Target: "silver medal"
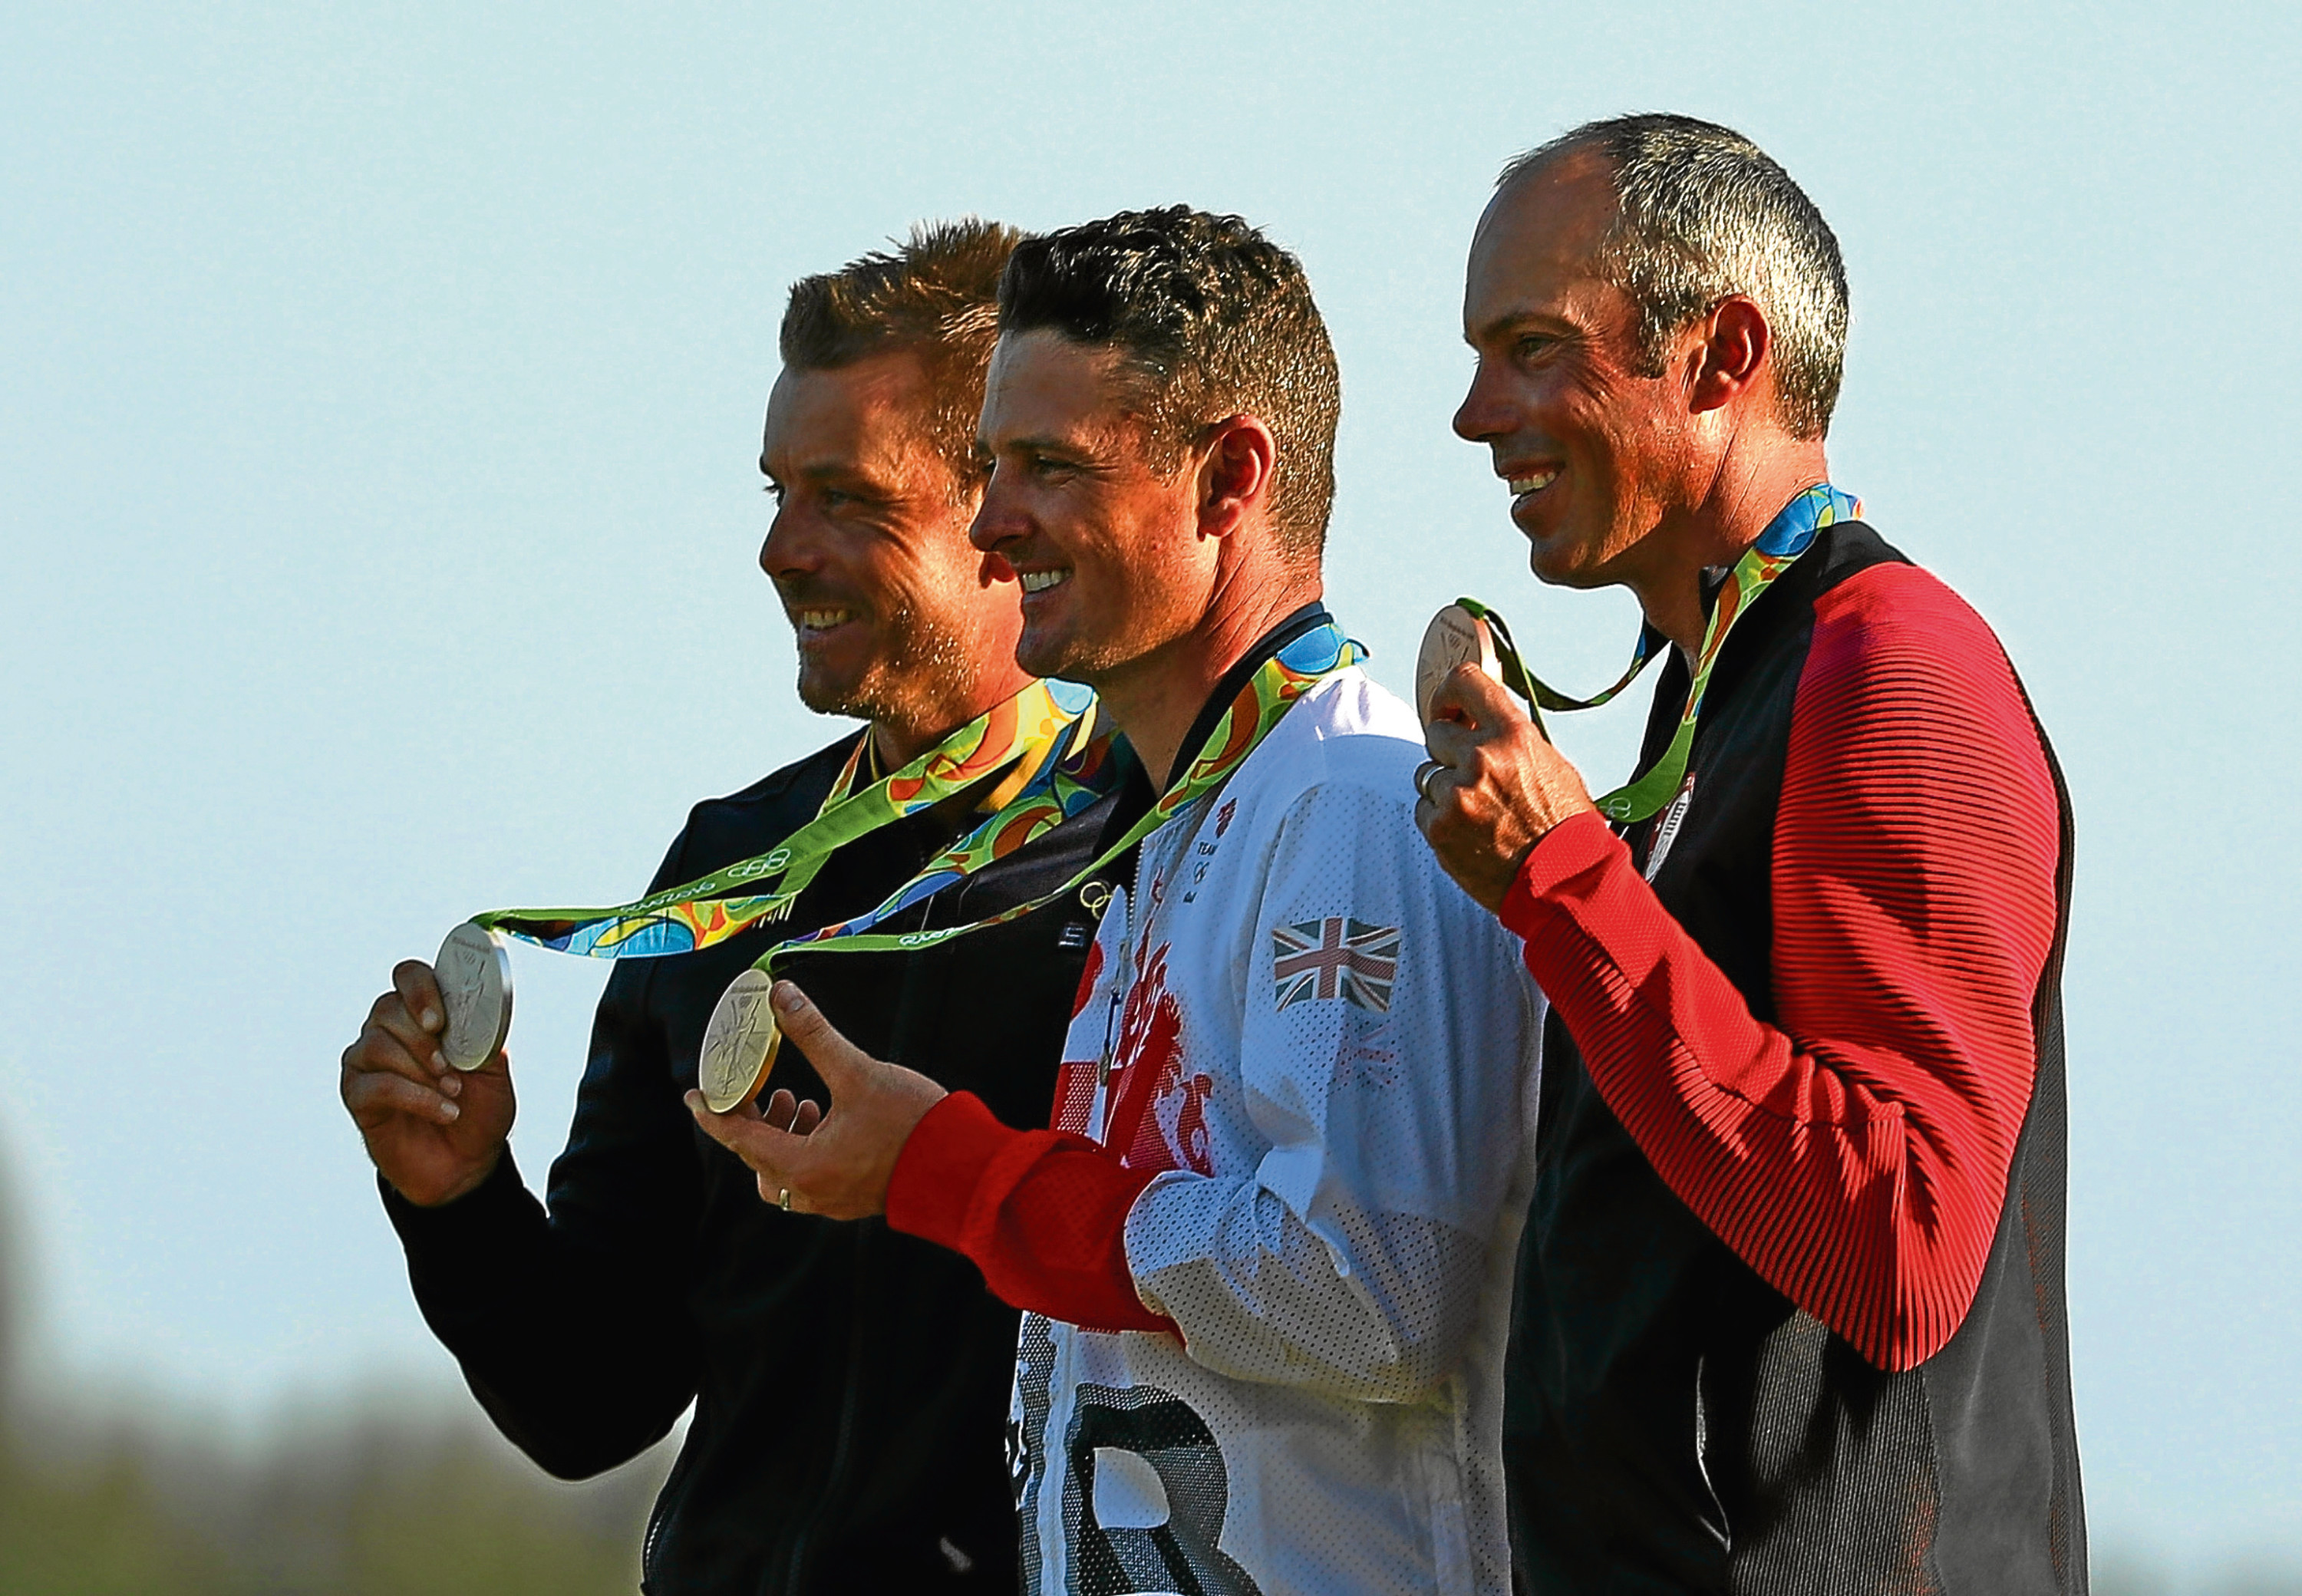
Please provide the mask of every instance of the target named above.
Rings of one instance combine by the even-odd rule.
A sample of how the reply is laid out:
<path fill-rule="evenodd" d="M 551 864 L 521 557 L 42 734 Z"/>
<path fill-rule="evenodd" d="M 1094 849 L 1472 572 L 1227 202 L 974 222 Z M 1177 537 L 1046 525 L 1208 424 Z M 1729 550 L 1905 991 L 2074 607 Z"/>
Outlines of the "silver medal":
<path fill-rule="evenodd" d="M 480 1068 L 500 1051 L 508 1035 L 512 1011 L 512 982 L 504 941 L 499 935 L 467 921 L 449 933 L 433 966 L 443 1002 L 444 1023 L 440 1050 L 451 1066 L 467 1071 Z"/>

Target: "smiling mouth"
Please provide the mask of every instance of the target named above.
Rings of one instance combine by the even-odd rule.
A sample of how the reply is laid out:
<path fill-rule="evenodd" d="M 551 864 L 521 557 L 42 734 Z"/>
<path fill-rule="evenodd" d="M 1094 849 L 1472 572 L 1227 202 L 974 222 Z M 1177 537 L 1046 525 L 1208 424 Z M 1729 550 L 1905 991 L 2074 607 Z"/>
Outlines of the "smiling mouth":
<path fill-rule="evenodd" d="M 1071 573 L 1066 569 L 1046 569 L 1019 572 L 1019 581 L 1024 595 L 1033 595 L 1046 592 L 1068 580 Z"/>
<path fill-rule="evenodd" d="M 1550 485 L 1561 473 L 1561 467 L 1550 466 L 1536 469 L 1525 475 L 1512 476 L 1507 479 L 1509 491 L 1517 499 L 1524 499 L 1540 491 Z"/>
<path fill-rule="evenodd" d="M 853 610 L 838 608 L 809 608 L 792 610 L 790 614 L 794 628 L 803 639 L 810 635 L 828 632 L 855 618 Z"/>

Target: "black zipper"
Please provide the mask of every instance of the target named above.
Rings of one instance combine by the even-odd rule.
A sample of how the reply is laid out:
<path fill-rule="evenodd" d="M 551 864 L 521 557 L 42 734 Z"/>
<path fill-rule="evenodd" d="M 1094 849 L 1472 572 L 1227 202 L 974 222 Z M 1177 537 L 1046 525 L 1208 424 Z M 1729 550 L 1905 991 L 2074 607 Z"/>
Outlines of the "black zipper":
<path fill-rule="evenodd" d="M 651 1596 L 653 1561 L 664 1513 L 663 1497 L 660 1493 L 652 1507 L 643 1539 L 640 1587 L 642 1596 Z"/>
<path fill-rule="evenodd" d="M 673 1467 L 651 1508 L 643 1543 L 640 1590 L 643 1596 L 651 1596 L 655 1558 L 664 1526 L 670 1514 L 670 1506 L 685 1486 L 693 1458 L 692 1449 L 684 1442 Z"/>
<path fill-rule="evenodd" d="M 870 1306 L 871 1265 L 877 1250 L 880 1222 L 868 1220 L 856 1222 L 851 1322 L 839 1423 L 831 1461 L 812 1513 L 802 1523 L 786 1564 L 783 1588 L 787 1594 L 802 1592 L 811 1526 L 826 1522 L 844 1486 L 851 1462 Z M 900 1060 L 907 1052 L 918 1005 L 920 958 L 916 953 L 903 960 L 904 977 L 895 1021 L 890 1031 L 889 1057 Z M 933 923 L 933 898 L 902 918 L 911 922 L 907 929 L 926 929 Z M 933 853 L 921 853 L 922 866 Z"/>
<path fill-rule="evenodd" d="M 844 1483 L 849 1466 L 860 1396 L 867 1319 L 869 1275 L 876 1228 L 870 1221 L 856 1222 L 853 1294 L 841 1410 L 833 1454 L 814 1510 L 801 1525 L 794 1538 L 783 1587 L 786 1592 L 802 1592 L 811 1526 L 825 1521 Z"/>

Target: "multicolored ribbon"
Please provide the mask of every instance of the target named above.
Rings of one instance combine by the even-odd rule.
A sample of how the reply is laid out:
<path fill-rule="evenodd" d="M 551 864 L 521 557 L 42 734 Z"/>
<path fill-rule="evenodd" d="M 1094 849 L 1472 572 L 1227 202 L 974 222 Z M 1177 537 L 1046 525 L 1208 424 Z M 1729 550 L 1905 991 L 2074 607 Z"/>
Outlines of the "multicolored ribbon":
<path fill-rule="evenodd" d="M 871 928 L 989 861 L 988 848 L 1009 853 L 1021 843 L 1004 844 L 1017 824 L 1003 812 L 928 866 L 870 912 L 780 944 L 754 962 L 753 968 L 768 973 L 786 955 L 802 951 L 915 950 L 1018 919 L 1066 895 L 1231 776 L 1306 691 L 1364 657 L 1365 651 L 1327 621 L 1284 645 L 1258 668 L 1232 701 L 1184 773 L 1124 835 L 1059 888 L 979 920 L 958 926 L 900 933 L 872 933 Z M 1077 748 L 1046 773 L 1051 802 L 1065 782 L 1101 780 L 1105 771 L 1065 769 L 1073 760 L 1110 762 L 1108 742 L 1096 740 Z M 1021 811 L 1031 797 L 1028 791 L 1015 804 Z"/>
<path fill-rule="evenodd" d="M 1785 506 L 1736 562 L 1715 600 L 1694 666 L 1685 705 L 1670 743 L 1653 766 L 1629 783 L 1595 800 L 1599 812 L 1616 823 L 1634 823 L 1658 813 L 1676 794 L 1684 778 L 1708 682 L 1733 625 L 1762 593 L 1808 550 L 1822 527 L 1861 517 L 1861 501 L 1827 483 L 1804 489 Z M 1468 597 L 1458 603 L 1490 626 L 1505 684 L 1533 704 L 1539 728 L 1541 710 L 1568 712 L 1603 705 L 1629 685 L 1659 653 L 1664 638 L 1651 626 L 1642 628 L 1627 672 L 1603 693 L 1583 701 L 1558 693 L 1527 671 L 1501 617 Z"/>
<path fill-rule="evenodd" d="M 1021 790 L 942 860 L 967 855 L 954 878 L 1012 850 L 1093 800 L 1106 775 L 1108 736 L 1096 736 L 1095 697 L 1086 687 L 1061 682 L 1034 682 L 892 774 L 856 791 L 869 736 L 859 742 L 815 818 L 771 850 L 617 908 L 508 909 L 474 916 L 474 924 L 555 951 L 592 958 L 659 957 L 692 952 L 719 943 L 754 925 L 779 921 L 836 849 L 1003 773 Z"/>

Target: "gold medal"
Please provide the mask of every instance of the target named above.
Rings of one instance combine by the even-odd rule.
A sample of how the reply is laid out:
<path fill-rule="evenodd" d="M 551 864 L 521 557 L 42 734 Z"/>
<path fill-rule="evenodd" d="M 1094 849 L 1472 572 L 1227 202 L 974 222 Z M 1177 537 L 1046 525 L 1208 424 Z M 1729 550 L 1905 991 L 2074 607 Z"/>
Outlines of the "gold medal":
<path fill-rule="evenodd" d="M 722 994 L 710 1017 L 699 1052 L 699 1086 L 711 1112 L 725 1113 L 754 1098 L 770 1071 L 780 1043 L 780 1030 L 769 997 L 774 979 L 758 969 L 745 970 Z"/>

